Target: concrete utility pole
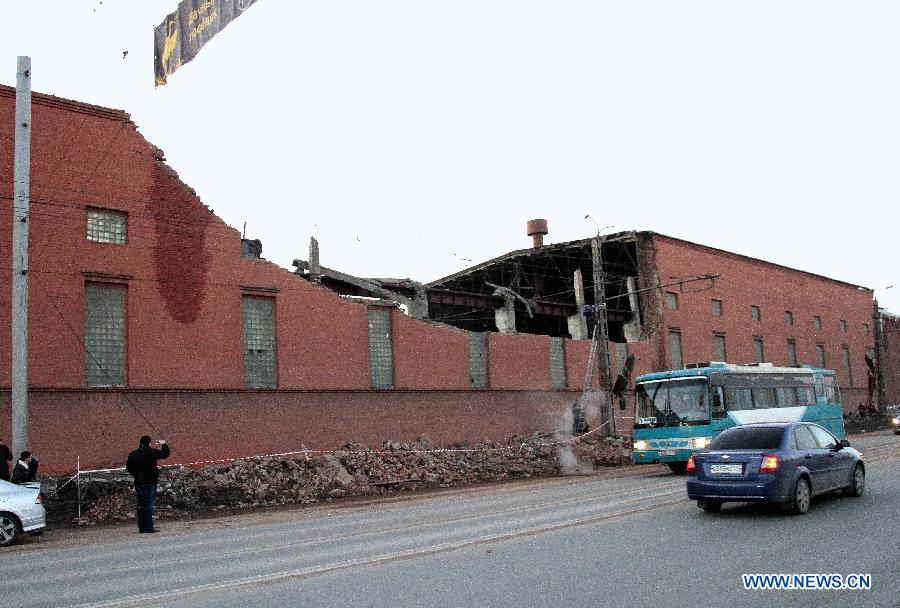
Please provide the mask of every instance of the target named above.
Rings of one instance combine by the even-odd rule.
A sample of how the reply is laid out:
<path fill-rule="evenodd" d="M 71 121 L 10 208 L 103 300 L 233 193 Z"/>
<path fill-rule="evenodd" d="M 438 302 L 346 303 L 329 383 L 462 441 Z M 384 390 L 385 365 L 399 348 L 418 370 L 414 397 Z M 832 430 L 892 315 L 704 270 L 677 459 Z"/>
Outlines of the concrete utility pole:
<path fill-rule="evenodd" d="M 611 405 L 611 384 L 610 363 L 608 347 L 609 335 L 608 331 L 607 310 L 605 295 L 605 275 L 602 265 L 601 239 L 599 235 L 591 239 L 594 293 L 595 334 L 598 342 L 598 362 L 600 377 L 600 386 L 604 393 L 604 403 L 603 410 L 609 417 L 610 422 L 605 434 L 611 436 L 616 434 L 614 414 Z"/>
<path fill-rule="evenodd" d="M 19 56 L 17 63 L 14 171 L 14 189 L 12 243 L 12 323 L 11 327 L 12 359 L 11 403 L 12 417 L 12 439 L 13 453 L 17 455 L 28 448 L 28 283 L 28 233 L 29 211 L 31 121 L 31 59 L 26 56 Z"/>

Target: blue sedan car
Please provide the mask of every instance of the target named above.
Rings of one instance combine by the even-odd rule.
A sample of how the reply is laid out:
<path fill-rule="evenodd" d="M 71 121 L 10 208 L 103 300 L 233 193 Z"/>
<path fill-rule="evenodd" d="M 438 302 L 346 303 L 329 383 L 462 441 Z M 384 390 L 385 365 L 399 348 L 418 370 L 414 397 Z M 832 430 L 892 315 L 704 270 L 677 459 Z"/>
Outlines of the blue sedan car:
<path fill-rule="evenodd" d="M 812 497 L 836 490 L 842 490 L 851 496 L 862 496 L 865 486 L 865 465 L 861 453 L 851 447 L 846 439 L 839 440 L 817 424 L 798 422 L 741 425 L 724 431 L 714 438 L 706 450 L 690 458 L 687 467 L 687 490 L 689 498 L 697 501 L 699 507 L 708 512 L 718 511 L 724 502 L 767 502 L 784 504 L 800 515 L 809 511 Z"/>

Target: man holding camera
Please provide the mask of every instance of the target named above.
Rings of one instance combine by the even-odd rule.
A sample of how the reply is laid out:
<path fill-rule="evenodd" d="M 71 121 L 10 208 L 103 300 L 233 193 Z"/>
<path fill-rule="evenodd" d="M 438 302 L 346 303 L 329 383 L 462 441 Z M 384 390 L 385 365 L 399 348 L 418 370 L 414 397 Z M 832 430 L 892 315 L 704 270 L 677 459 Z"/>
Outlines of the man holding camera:
<path fill-rule="evenodd" d="M 144 435 L 140 438 L 139 447 L 129 454 L 126 465 L 126 470 L 134 477 L 138 527 L 140 533 L 154 533 L 158 531 L 153 524 L 153 517 L 159 471 L 157 464 L 157 460 L 168 458 L 170 454 L 170 448 L 165 440 L 158 440 L 157 443 L 162 449 L 150 448 L 151 436 Z"/>

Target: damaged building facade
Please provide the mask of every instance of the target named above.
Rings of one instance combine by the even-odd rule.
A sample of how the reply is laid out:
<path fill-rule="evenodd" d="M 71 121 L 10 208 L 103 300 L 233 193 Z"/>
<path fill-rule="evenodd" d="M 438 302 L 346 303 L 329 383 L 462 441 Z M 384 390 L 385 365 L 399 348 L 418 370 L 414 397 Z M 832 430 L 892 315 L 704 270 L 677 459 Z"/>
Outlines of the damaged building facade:
<path fill-rule="evenodd" d="M 120 466 L 142 433 L 166 437 L 172 443 L 175 462 L 193 462 L 312 449 L 333 449 L 351 441 L 375 447 L 388 439 L 407 443 L 422 434 L 438 446 L 567 429 L 566 417 L 581 390 L 590 342 L 538 335 L 473 334 L 463 329 L 427 320 L 427 311 L 415 307 L 421 285 L 402 281 L 392 287 L 407 290 L 402 310 L 386 289 L 372 297 L 373 282 L 337 275 L 367 297 L 349 297 L 333 291 L 334 272 L 313 263 L 304 277 L 262 259 L 260 243 L 246 239 L 216 216 L 165 162 L 163 152 L 146 141 L 125 112 L 35 93 L 32 100 L 29 278 L 29 446 L 47 473 L 83 468 Z M 0 264 L 10 269 L 15 89 L 0 85 L 0 137 L 7 152 L 0 155 Z M 0 332 L 0 438 L 10 439 L 11 335 Z M 11 317 L 11 282 L 0 280 L 0 316 Z"/>
<path fill-rule="evenodd" d="M 172 442 L 176 462 L 194 462 L 311 449 L 332 449 L 350 441 L 376 446 L 388 439 L 408 442 L 423 434 L 438 446 L 570 429 L 573 406 L 589 380 L 595 272 L 590 240 L 544 245 L 545 224 L 529 223 L 534 245 L 427 284 L 405 279 L 365 279 L 321 265 L 317 242 L 291 272 L 261 258 L 261 243 L 246 239 L 216 216 L 165 162 L 163 152 L 146 141 L 125 112 L 35 93 L 33 102 L 29 276 L 29 445 L 47 472 L 120 465 L 141 434 L 163 435 Z M 600 250 L 608 313 L 610 368 L 617 375 L 628 355 L 636 356 L 635 374 L 709 360 L 823 364 L 838 370 L 847 405 L 862 397 L 866 380 L 865 354 L 873 348 L 871 292 L 860 287 L 649 232 L 630 232 L 604 236 Z M 0 336 L 0 438 L 10 437 L 11 339 L 8 331 Z M 10 244 L 13 194 L 11 152 L 0 155 L 0 242 Z M 0 140 L 12 142 L 15 89 L 0 86 Z M 11 283 L 0 280 L 0 315 L 11 318 Z M 11 267 L 9 245 L 0 254 L 2 266 Z M 597 425 L 596 408 L 588 412 Z"/>
<path fill-rule="evenodd" d="M 517 250 L 424 285 L 388 279 L 353 279 L 326 271 L 322 282 L 339 293 L 384 298 L 397 305 L 413 303 L 419 317 L 454 326 L 476 336 L 493 332 L 504 335 L 527 334 L 545 335 L 555 339 L 585 340 L 593 335 L 595 308 L 595 281 L 602 281 L 607 306 L 610 370 L 613 377 L 624 370 L 628 355 L 635 355 L 634 375 L 712 361 L 741 364 L 770 363 L 780 366 L 810 365 L 835 369 L 847 412 L 877 395 L 870 382 L 880 362 L 876 354 L 876 321 L 872 289 L 653 232 L 624 232 L 601 236 L 600 267 L 595 271 L 591 239 L 544 245 L 543 237 L 548 233 L 545 219 L 527 222 L 527 234 L 533 238 L 532 248 Z M 309 263 L 297 259 L 298 274 L 309 278 Z M 887 357 L 881 357 L 880 377 L 892 374 Z M 894 384 L 888 380 L 885 401 L 896 400 Z M 365 291 L 367 280 L 378 289 Z"/>

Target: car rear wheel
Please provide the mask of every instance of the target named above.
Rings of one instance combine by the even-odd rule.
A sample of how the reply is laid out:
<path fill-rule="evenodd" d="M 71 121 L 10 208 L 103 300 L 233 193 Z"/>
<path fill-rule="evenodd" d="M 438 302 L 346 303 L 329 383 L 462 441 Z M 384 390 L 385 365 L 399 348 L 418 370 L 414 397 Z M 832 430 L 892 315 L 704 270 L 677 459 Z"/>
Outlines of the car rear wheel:
<path fill-rule="evenodd" d="M 707 512 L 712 513 L 720 511 L 722 504 L 720 501 L 702 500 L 698 500 L 698 507 Z"/>
<path fill-rule="evenodd" d="M 5 547 L 11 545 L 16 539 L 18 534 L 19 526 L 17 518 L 13 515 L 8 513 L 0 513 L 0 547 Z"/>
<path fill-rule="evenodd" d="M 809 482 L 806 478 L 801 478 L 797 480 L 793 494 L 791 505 L 793 512 L 800 515 L 805 514 L 809 511 L 811 500 L 811 488 Z"/>
<path fill-rule="evenodd" d="M 865 471 L 861 465 L 857 464 L 855 468 L 851 483 L 847 489 L 847 494 L 854 497 L 858 497 L 863 495 L 865 487 Z"/>
<path fill-rule="evenodd" d="M 678 474 L 683 474 L 686 472 L 687 464 L 686 462 L 669 462 L 667 464 L 673 473 Z"/>

